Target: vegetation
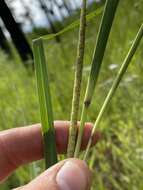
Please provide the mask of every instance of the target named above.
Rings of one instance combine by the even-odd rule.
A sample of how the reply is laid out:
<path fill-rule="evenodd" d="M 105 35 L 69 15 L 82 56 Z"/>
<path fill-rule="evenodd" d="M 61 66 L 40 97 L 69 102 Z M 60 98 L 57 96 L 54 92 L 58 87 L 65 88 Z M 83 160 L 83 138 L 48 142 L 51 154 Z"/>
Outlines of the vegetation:
<path fill-rule="evenodd" d="M 143 98 L 142 92 L 143 90 L 142 61 L 143 57 L 142 52 L 143 46 L 142 42 L 130 65 L 129 69 L 121 83 L 119 88 L 111 103 L 100 124 L 100 129 L 103 134 L 103 140 L 93 149 L 94 153 L 89 155 L 89 162 L 90 166 L 94 172 L 93 189 L 101 190 L 114 189 L 123 189 L 127 190 L 142 189 L 143 187 L 142 177 L 143 173 L 143 138 L 143 118 L 142 120 L 143 110 L 142 106 Z M 2 130 L 18 126 L 26 125 L 40 121 L 40 118 L 35 78 L 31 72 L 27 72 L 20 62 L 18 57 L 13 61 L 8 61 L 2 53 L 0 59 L 0 129 Z M 97 86 L 96 92 L 93 97 L 93 101 L 91 107 L 87 120 L 94 122 L 121 64 L 135 36 L 142 21 L 143 16 L 142 9 L 142 0 L 136 2 L 132 1 L 121 1 L 109 40 L 103 65 Z M 56 119 L 70 119 L 70 113 L 72 94 L 72 89 L 74 72 L 73 65 L 75 61 L 76 49 L 77 41 L 78 31 L 76 28 L 62 35 L 62 42 L 58 45 L 53 39 L 45 43 L 46 55 L 50 72 L 49 77 L 51 88 L 54 117 Z M 83 71 L 83 88 L 81 92 L 81 99 L 83 100 L 88 75 L 93 52 L 92 51 L 100 20 L 100 16 L 87 23 L 86 45 L 85 56 L 85 67 Z M 24 184 L 40 172 L 43 163 L 39 162 L 28 167 L 19 168 L 11 178 L 4 185 L 0 185 L 0 188 L 6 190 Z"/>

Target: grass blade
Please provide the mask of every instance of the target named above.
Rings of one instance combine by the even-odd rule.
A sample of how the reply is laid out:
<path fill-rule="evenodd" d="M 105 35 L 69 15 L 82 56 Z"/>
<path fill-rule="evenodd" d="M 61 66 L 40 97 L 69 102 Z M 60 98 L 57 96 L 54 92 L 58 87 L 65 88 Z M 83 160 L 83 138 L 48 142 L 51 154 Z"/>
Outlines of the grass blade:
<path fill-rule="evenodd" d="M 143 24 L 142 24 L 139 30 L 131 47 L 121 67 L 117 75 L 116 79 L 115 79 L 111 88 L 108 94 L 100 111 L 94 125 L 86 150 L 84 157 L 84 160 L 86 160 L 88 156 L 89 151 L 92 141 L 92 139 L 96 129 L 100 122 L 104 113 L 108 106 L 112 98 L 115 93 L 118 86 L 119 86 L 120 82 L 128 67 L 130 62 L 131 62 L 132 58 L 136 51 L 143 36 Z"/>
<path fill-rule="evenodd" d="M 88 110 L 89 107 L 92 100 L 93 95 L 96 84 L 98 79 L 99 73 L 104 55 L 104 54 L 109 36 L 112 25 L 116 11 L 119 1 L 120 0 L 107 0 L 106 2 L 104 11 L 101 23 L 99 30 L 96 44 L 93 56 L 92 62 L 91 69 L 86 90 L 85 99 L 84 97 L 84 102 L 82 110 L 80 125 L 77 141 L 75 152 L 75 157 L 78 157 L 80 149 L 82 136 L 83 134 L 84 122 L 85 124 L 86 117 Z"/>
<path fill-rule="evenodd" d="M 33 48 L 35 65 L 37 82 L 37 86 L 39 99 L 40 111 L 41 117 L 42 131 L 44 143 L 44 150 L 45 162 L 46 168 L 50 167 L 51 166 L 57 162 L 57 154 L 55 140 L 55 134 L 53 120 L 53 115 L 51 99 L 49 83 L 48 79 L 48 75 L 45 57 L 44 52 L 43 44 L 41 39 L 36 39 L 38 40 L 34 40 L 33 44 Z"/>
<path fill-rule="evenodd" d="M 73 157 L 75 148 L 76 137 L 77 133 L 77 124 L 79 108 L 80 96 L 81 87 L 82 75 L 83 66 L 84 58 L 85 41 L 86 23 L 86 9 L 87 1 L 85 0 L 83 0 L 82 3 L 80 21 L 79 38 L 78 46 L 77 51 L 76 67 L 75 72 L 75 76 L 73 92 L 72 106 L 71 115 L 71 120 L 69 133 L 69 137 L 68 148 L 67 153 L 68 157 Z"/>

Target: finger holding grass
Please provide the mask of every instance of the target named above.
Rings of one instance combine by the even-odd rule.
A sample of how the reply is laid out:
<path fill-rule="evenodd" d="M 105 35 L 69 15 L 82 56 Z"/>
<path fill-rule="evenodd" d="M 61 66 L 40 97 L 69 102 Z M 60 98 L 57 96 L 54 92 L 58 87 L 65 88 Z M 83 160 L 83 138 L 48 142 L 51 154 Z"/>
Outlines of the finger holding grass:
<path fill-rule="evenodd" d="M 43 137 L 42 133 L 41 124 L 33 124 L 33 125 L 22 127 L 15 128 L 0 132 L 0 182 L 3 180 L 19 167 L 34 161 L 43 159 L 44 154 L 43 143 Z M 70 121 L 55 121 L 54 123 L 56 147 L 58 154 L 62 154 L 66 153 L 68 141 L 68 137 Z M 88 142 L 88 140 L 90 136 L 93 125 L 90 123 L 86 123 L 85 125 L 83 138 L 82 141 L 82 145 L 81 150 L 84 150 Z M 97 132 L 94 137 L 93 140 L 93 145 L 97 143 L 100 140 L 101 136 L 100 132 Z M 46 155 L 49 156 L 50 158 L 50 155 Z M 49 148 L 48 146 L 47 149 Z"/>

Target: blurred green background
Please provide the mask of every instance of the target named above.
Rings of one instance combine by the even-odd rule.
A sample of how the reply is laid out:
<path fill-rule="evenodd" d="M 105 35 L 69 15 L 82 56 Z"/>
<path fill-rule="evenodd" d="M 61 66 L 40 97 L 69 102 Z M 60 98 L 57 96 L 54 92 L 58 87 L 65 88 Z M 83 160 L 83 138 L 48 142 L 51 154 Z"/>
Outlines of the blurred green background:
<path fill-rule="evenodd" d="M 109 108 L 103 118 L 99 128 L 103 134 L 103 139 L 93 150 L 89 162 L 93 169 L 94 176 L 93 181 L 93 189 L 98 190 L 143 190 L 143 99 L 143 39 L 141 44 L 129 67 L 129 68 L 120 85 L 113 99 Z M 4 53 L 0 50 L 0 130 L 3 130 L 28 125 L 39 122 L 40 117 L 35 78 L 34 73 L 25 69 L 15 51 L 14 59 L 9 60 Z M 127 0 L 125 1 L 121 0 L 119 6 L 113 26 L 105 56 L 103 65 L 88 117 L 88 121 L 94 122 L 102 104 L 121 64 L 122 63 L 143 20 L 143 0 Z M 60 36 L 62 42 L 58 43 L 53 39 L 45 42 L 45 50 L 50 76 L 50 82 L 52 94 L 52 99 L 54 110 L 54 120 L 70 120 L 70 115 L 74 70 L 74 66 L 76 54 L 76 48 L 78 37 L 78 27 Z M 101 16 L 94 18 L 87 23 L 86 50 L 82 90 L 82 100 L 83 100 L 88 74 L 89 73 L 91 60 Z M 0 189 L 7 190 L 20 186 L 28 182 L 39 173 L 41 172 L 41 163 L 37 162 L 25 167 L 19 168 L 7 181 L 0 185 Z M 90 8 L 89 12 L 94 10 L 96 6 L 95 2 Z M 79 17 L 75 15 L 68 20 L 73 21 Z M 30 42 L 33 40 L 29 37 Z"/>

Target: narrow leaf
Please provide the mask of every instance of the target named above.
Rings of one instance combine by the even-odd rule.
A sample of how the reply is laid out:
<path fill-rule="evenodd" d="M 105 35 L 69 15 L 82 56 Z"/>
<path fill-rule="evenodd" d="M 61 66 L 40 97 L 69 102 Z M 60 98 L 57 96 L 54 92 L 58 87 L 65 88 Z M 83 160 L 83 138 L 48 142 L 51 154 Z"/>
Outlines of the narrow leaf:
<path fill-rule="evenodd" d="M 52 107 L 50 90 L 48 76 L 47 67 L 44 53 L 43 42 L 42 44 L 42 39 L 38 39 L 33 41 L 33 46 L 34 58 L 36 74 L 37 82 L 37 86 L 39 99 L 40 111 L 41 117 L 42 131 L 44 143 L 44 150 L 45 162 L 46 168 L 50 167 L 51 166 L 57 162 L 57 154 L 55 140 L 55 134 L 53 120 L 53 114 Z"/>

